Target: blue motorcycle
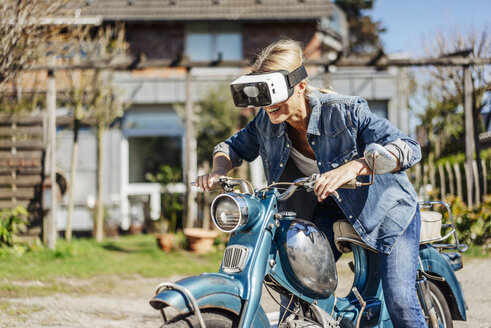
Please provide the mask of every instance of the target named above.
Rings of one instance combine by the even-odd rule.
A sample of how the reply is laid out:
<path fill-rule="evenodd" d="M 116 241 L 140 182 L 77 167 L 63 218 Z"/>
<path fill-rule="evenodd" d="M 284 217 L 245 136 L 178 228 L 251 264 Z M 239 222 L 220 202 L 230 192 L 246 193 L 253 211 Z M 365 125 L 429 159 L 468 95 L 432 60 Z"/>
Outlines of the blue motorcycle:
<path fill-rule="evenodd" d="M 216 197 L 211 204 L 212 219 L 217 228 L 230 234 L 219 272 L 202 274 L 174 282 L 160 283 L 150 305 L 161 313 L 164 327 L 169 328 L 198 327 L 204 328 L 257 327 L 272 327 L 260 303 L 263 285 L 290 300 L 288 306 L 283 306 L 285 314 L 279 320 L 276 327 L 393 327 L 384 302 L 378 260 L 375 251 L 365 244 L 347 221 L 337 221 L 334 227 L 336 245 L 341 252 L 353 252 L 354 266 L 354 280 L 350 293 L 344 298 L 336 297 L 337 270 L 328 239 L 309 221 L 297 219 L 294 212 L 278 212 L 278 202 L 288 199 L 300 187 L 311 191 L 317 175 L 294 180 L 285 191 L 281 193 L 277 183 L 262 190 L 254 190 L 247 180 L 224 177 L 218 178 L 218 183 L 226 192 Z M 466 306 L 461 286 L 453 272 L 461 269 L 463 265 L 461 254 L 468 246 L 459 243 L 456 229 L 449 206 L 442 202 L 425 202 L 420 204 L 422 211 L 422 227 L 418 274 L 415 281 L 419 299 L 429 327 L 453 327 L 453 320 L 466 320 Z M 390 167 L 392 163 L 386 163 L 390 158 L 383 147 L 369 145 L 364 157 L 372 160 L 372 167 Z M 450 224 L 442 225 L 442 214 L 431 209 L 436 206 L 444 206 L 449 214 Z M 362 183 L 354 180 L 343 188 L 360 188 L 375 181 L 374 172 L 369 183 Z M 454 245 L 441 243 L 452 236 L 455 241 Z M 443 237 L 440 233 L 441 228 L 451 229 Z"/>

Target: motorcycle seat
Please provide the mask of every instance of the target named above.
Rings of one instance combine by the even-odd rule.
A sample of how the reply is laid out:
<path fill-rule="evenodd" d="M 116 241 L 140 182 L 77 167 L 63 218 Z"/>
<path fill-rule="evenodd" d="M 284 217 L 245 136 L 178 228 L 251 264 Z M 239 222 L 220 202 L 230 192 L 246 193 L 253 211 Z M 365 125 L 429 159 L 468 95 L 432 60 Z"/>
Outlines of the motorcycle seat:
<path fill-rule="evenodd" d="M 355 244 L 374 252 L 379 252 L 372 248 L 365 243 L 357 233 L 351 224 L 348 220 L 339 220 L 333 223 L 334 241 L 337 249 L 342 253 L 347 253 L 351 252 L 351 244 Z"/>
<path fill-rule="evenodd" d="M 351 244 L 355 244 L 377 253 L 378 251 L 370 247 L 362 240 L 348 220 L 338 220 L 333 224 L 334 238 L 336 248 L 342 253 L 347 253 L 351 252 Z M 420 244 L 432 242 L 441 239 L 442 214 L 434 211 L 421 211 L 421 223 Z"/>

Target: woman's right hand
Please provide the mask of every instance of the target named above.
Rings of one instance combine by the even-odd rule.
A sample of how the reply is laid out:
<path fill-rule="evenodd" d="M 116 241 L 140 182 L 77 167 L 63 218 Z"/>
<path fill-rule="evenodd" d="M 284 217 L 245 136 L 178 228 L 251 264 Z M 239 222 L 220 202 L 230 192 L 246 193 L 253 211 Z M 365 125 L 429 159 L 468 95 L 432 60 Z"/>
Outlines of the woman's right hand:
<path fill-rule="evenodd" d="M 211 187 L 212 187 L 214 182 L 222 175 L 217 173 L 211 172 L 211 173 L 204 175 L 198 176 L 195 181 L 197 187 L 201 187 L 204 191 L 209 192 Z"/>
<path fill-rule="evenodd" d="M 216 153 L 213 158 L 213 163 L 211 173 L 197 177 L 195 181 L 197 187 L 199 187 L 208 192 L 213 185 L 213 184 L 219 177 L 227 174 L 232 168 L 232 163 L 229 157 L 225 154 L 221 152 Z"/>

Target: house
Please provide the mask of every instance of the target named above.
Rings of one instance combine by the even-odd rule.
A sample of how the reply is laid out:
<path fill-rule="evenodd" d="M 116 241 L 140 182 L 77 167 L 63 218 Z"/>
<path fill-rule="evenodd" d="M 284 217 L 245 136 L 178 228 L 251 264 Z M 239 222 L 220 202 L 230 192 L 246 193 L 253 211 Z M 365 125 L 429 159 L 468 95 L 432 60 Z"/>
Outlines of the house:
<path fill-rule="evenodd" d="M 336 92 L 364 96 L 374 111 L 391 120 L 404 131 L 408 131 L 406 96 L 399 91 L 406 89 L 404 75 L 398 70 L 381 70 L 364 66 L 338 67 L 332 66 L 344 51 L 347 43 L 347 25 L 343 12 L 330 2 L 323 0 L 162 0 L 158 1 L 136 0 L 85 0 L 77 3 L 81 16 L 101 16 L 104 24 L 125 23 L 131 55 L 143 59 L 166 59 L 175 64 L 165 67 L 118 73 L 115 81 L 131 96 L 132 104 L 119 124 L 105 136 L 104 145 L 107 155 L 103 166 L 106 173 L 104 199 L 110 217 L 125 229 L 134 224 L 141 224 L 143 216 L 154 220 L 160 216 L 160 185 L 148 181 L 145 174 L 154 172 L 162 164 L 183 165 L 186 151 L 184 140 L 185 127 L 175 109 L 175 104 L 184 104 L 186 100 L 185 86 L 187 70 L 178 64 L 184 60 L 202 64 L 189 70 L 193 80 L 193 101 L 197 101 L 210 85 L 230 81 L 245 71 L 240 65 L 218 65 L 227 62 L 235 63 L 253 59 L 258 50 L 281 37 L 296 39 L 304 44 L 307 59 L 323 61 L 325 65 L 311 65 L 307 67 L 312 84 L 320 85 L 331 84 Z M 95 195 L 95 137 L 90 129 L 81 132 L 79 156 L 73 229 L 90 230 L 92 226 L 90 211 Z M 69 173 L 68 155 L 71 150 L 71 130 L 65 129 L 58 132 L 58 167 Z M 58 227 L 62 231 L 65 227 L 66 200 L 58 205 Z M 183 191 L 183 184 L 176 184 L 175 191 Z"/>

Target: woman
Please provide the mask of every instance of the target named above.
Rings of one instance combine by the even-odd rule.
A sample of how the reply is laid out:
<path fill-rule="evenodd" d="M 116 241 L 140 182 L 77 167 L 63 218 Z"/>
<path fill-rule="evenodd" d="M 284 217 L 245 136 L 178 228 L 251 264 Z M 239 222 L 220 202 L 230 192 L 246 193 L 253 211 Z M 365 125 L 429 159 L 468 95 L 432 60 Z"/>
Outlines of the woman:
<path fill-rule="evenodd" d="M 421 156 L 419 145 L 393 126 L 390 122 L 371 113 L 365 100 L 358 97 L 351 97 L 313 88 L 305 79 L 296 84 L 291 95 L 283 102 L 261 108 L 253 121 L 235 135 L 215 147 L 211 173 L 196 178 L 196 185 L 208 191 L 217 177 L 227 174 L 232 168 L 240 165 L 244 159 L 250 161 L 261 155 L 268 183 L 290 181 L 299 176 L 308 176 L 314 173 L 321 174 L 314 187 L 316 198 L 308 201 L 308 194 L 300 195 L 291 204 L 282 204 L 283 207 L 292 208 L 303 217 L 313 217 L 312 221 L 324 232 L 333 246 L 332 222 L 343 217 L 348 219 L 362 239 L 370 246 L 379 252 L 383 289 L 387 307 L 394 327 L 426 327 L 416 294 L 415 284 L 419 243 L 420 218 L 416 194 L 404 171 L 419 161 Z M 281 71 L 293 72 L 303 65 L 303 52 L 299 43 L 288 38 L 272 44 L 263 50 L 252 67 L 252 72 L 256 74 Z M 382 145 L 394 155 L 398 164 L 393 172 L 377 176 L 375 184 L 354 190 L 338 189 L 341 185 L 357 177 L 370 175 L 371 169 L 362 156 L 366 145 L 374 142 Z M 329 197 L 336 189 L 340 198 Z M 341 254 L 332 246 L 337 260 Z"/>

